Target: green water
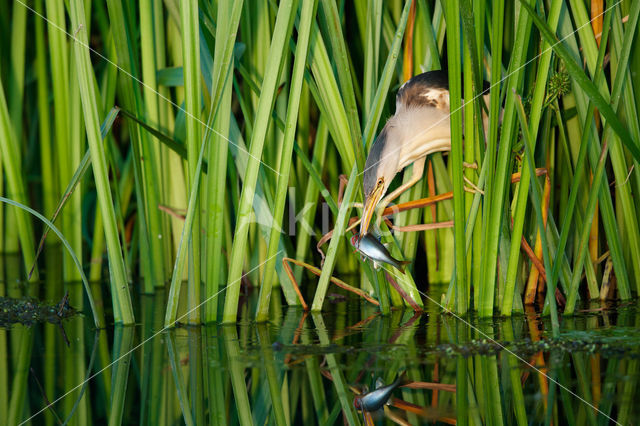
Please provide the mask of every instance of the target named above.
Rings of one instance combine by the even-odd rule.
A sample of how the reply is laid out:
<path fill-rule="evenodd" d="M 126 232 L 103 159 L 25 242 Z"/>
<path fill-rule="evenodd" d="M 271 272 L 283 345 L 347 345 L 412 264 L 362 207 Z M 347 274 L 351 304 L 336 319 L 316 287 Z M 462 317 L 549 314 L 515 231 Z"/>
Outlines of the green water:
<path fill-rule="evenodd" d="M 591 310 L 562 320 L 560 339 L 551 339 L 549 322 L 533 313 L 524 316 L 480 322 L 470 317 L 467 323 L 433 309 L 423 315 L 396 311 L 386 318 L 356 300 L 335 299 L 324 314 L 306 314 L 300 310 L 280 306 L 269 324 L 257 324 L 245 320 L 236 325 L 186 326 L 163 331 L 164 296 L 141 296 L 137 301 L 138 326 L 94 330 L 89 314 L 77 316 L 62 322 L 70 344 L 67 348 L 59 325 L 41 323 L 28 328 L 18 325 L 0 332 L 0 413 L 8 413 L 0 423 L 60 424 L 69 419 L 69 424 L 142 424 L 155 425 L 196 424 L 362 424 L 362 414 L 353 408 L 353 397 L 365 387 L 374 388 L 378 377 L 389 383 L 405 369 L 405 382 L 419 383 L 394 390 L 391 406 L 372 414 L 375 424 L 393 424 L 389 417 L 397 417 L 413 424 L 446 423 L 477 424 L 614 424 L 610 417 L 623 424 L 636 424 L 640 411 L 635 401 L 640 373 L 640 312 L 636 303 L 620 306 L 593 305 Z M 245 319 L 254 313 L 255 297 L 250 295 L 240 308 Z M 403 401 L 417 407 L 408 412 Z"/>

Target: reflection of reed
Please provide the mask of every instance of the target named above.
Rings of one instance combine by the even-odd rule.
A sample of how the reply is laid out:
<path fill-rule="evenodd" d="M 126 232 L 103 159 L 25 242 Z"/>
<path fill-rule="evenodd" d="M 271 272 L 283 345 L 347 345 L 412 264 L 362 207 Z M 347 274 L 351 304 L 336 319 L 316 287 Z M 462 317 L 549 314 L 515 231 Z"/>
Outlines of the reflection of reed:
<path fill-rule="evenodd" d="M 549 385 L 547 375 L 548 371 L 545 362 L 543 352 L 539 351 L 531 357 L 530 363 L 537 367 L 540 371 L 537 375 L 541 394 L 543 398 L 545 412 L 548 408 Z M 527 323 L 530 337 L 533 342 L 537 342 L 541 340 L 542 327 L 537 318 L 535 311 L 531 305 L 524 306 L 527 314 L 525 318 Z M 529 373 L 526 370 L 522 375 L 522 381 L 523 387 Z"/>
<path fill-rule="evenodd" d="M 603 336 L 625 329 L 630 336 L 638 331 L 638 315 L 632 306 L 625 306 L 613 315 L 599 309 L 562 321 L 563 342 L 544 338 L 550 321 L 530 312 L 527 316 L 474 323 L 483 333 L 524 354 L 536 372 L 508 351 L 485 352 L 484 337 L 450 316 L 417 315 L 411 310 L 394 310 L 390 316 L 377 315 L 374 306 L 340 304 L 329 315 L 309 314 L 299 309 L 289 309 L 281 322 L 257 325 L 246 320 L 231 326 L 181 327 L 165 332 L 135 351 L 133 327 L 115 327 L 112 341 L 107 330 L 97 333 L 93 351 L 77 339 L 76 333 L 88 334 L 82 317 L 76 317 L 78 324 L 68 324 L 72 352 L 58 344 L 52 357 L 26 357 L 27 381 L 19 370 L 21 357 L 8 370 L 14 391 L 7 395 L 15 407 L 28 401 L 44 401 L 32 410 L 45 408 L 54 422 L 56 417 L 118 424 L 139 420 L 144 424 L 262 424 L 277 418 L 287 424 L 334 424 L 350 418 L 354 423 L 379 422 L 383 418 L 401 423 L 421 424 L 431 420 L 447 424 L 463 423 L 508 424 L 523 422 L 531 424 L 597 423 L 609 416 L 626 425 L 638 415 L 635 403 L 640 366 L 633 358 L 590 351 L 584 336 Z M 403 369 L 405 374 L 400 386 L 393 390 L 384 409 L 362 414 L 353 407 L 354 398 L 392 382 Z M 154 300 L 162 295 L 146 298 L 138 316 L 143 322 L 139 340 L 144 341 L 162 326 L 164 309 Z M 44 367 L 73 375 L 73 380 L 57 381 L 53 391 L 37 387 Z M 85 380 L 114 360 L 112 368 L 89 380 Z M 64 391 L 81 384 L 62 401 L 55 401 Z M 448 356 L 446 350 L 433 351 L 434 347 L 459 348 Z M 11 329 L 10 333 L 22 336 L 25 330 Z M 44 399 L 55 402 L 51 408 L 46 409 Z M 100 352 L 107 350 L 106 363 Z M 609 324 L 606 333 L 599 325 Z M 49 330 L 60 340 L 55 328 Z"/>
<path fill-rule="evenodd" d="M 184 349 L 177 346 L 176 341 L 177 333 L 172 331 L 167 334 L 167 341 L 166 339 L 170 367 L 174 380 L 174 384 L 177 396 L 185 423 L 190 426 L 195 424 L 188 397 L 187 386 L 185 382 L 189 382 L 190 377 L 184 378 L 181 370 L 185 370 L 184 366 L 189 362 L 189 352 L 185 353 Z"/>
<path fill-rule="evenodd" d="M 131 348 L 133 349 L 135 326 L 127 326 L 117 325 L 114 329 L 113 347 L 112 352 L 113 359 L 118 361 L 111 367 L 112 378 L 111 397 L 109 415 L 109 425 L 115 425 L 122 424 L 124 411 L 126 402 L 127 390 L 132 354 Z"/>
<path fill-rule="evenodd" d="M 235 324 L 222 327 L 222 334 L 227 360 L 232 388 L 238 416 L 240 420 L 241 424 L 254 424 L 253 421 L 247 386 L 245 379 L 245 366 L 242 360 L 242 352 L 239 345 L 237 332 Z"/>

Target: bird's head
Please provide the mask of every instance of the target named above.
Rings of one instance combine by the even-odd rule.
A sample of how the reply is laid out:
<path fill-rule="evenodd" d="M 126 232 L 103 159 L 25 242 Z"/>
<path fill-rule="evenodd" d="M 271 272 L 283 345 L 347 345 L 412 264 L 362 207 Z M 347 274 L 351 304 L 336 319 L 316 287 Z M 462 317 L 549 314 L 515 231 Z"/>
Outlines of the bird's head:
<path fill-rule="evenodd" d="M 372 146 L 367 158 L 363 175 L 364 207 L 361 221 L 360 232 L 361 236 L 367 233 L 374 213 L 379 202 L 383 197 L 397 172 L 398 159 L 401 152 L 395 151 L 389 145 L 393 128 L 386 126 L 378 136 Z"/>

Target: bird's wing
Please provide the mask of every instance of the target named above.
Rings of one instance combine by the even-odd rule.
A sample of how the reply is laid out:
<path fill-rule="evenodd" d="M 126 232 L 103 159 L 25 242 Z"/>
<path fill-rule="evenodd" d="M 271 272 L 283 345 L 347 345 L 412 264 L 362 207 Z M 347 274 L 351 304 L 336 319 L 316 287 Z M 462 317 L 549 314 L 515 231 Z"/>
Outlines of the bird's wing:
<path fill-rule="evenodd" d="M 447 89 L 435 88 L 428 88 L 419 95 L 424 98 L 424 102 L 436 107 L 441 110 L 448 111 L 450 110 L 449 96 L 449 92 Z"/>
<path fill-rule="evenodd" d="M 449 109 L 449 94 L 446 74 L 441 71 L 434 71 L 421 74 L 414 77 L 401 86 L 396 97 L 396 105 L 397 111 L 404 109 L 426 107 L 434 107 L 448 111 Z"/>

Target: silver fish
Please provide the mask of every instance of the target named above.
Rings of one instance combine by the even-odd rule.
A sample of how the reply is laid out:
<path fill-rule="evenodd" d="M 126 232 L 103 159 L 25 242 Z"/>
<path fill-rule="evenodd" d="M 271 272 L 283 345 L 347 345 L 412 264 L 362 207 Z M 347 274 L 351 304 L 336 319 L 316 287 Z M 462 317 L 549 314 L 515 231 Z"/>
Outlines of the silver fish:
<path fill-rule="evenodd" d="M 354 400 L 354 407 L 359 410 L 370 412 L 376 411 L 384 406 L 390 398 L 393 391 L 396 388 L 402 383 L 403 374 L 400 374 L 392 384 L 385 386 L 379 386 L 374 391 L 358 396 Z"/>
<path fill-rule="evenodd" d="M 371 259 L 374 263 L 374 267 L 377 267 L 377 263 L 386 263 L 392 265 L 404 274 L 404 265 L 411 263 L 410 261 L 402 261 L 395 259 L 381 242 L 370 233 L 368 233 L 361 237 L 357 234 L 351 238 L 351 243 L 362 256 Z"/>

